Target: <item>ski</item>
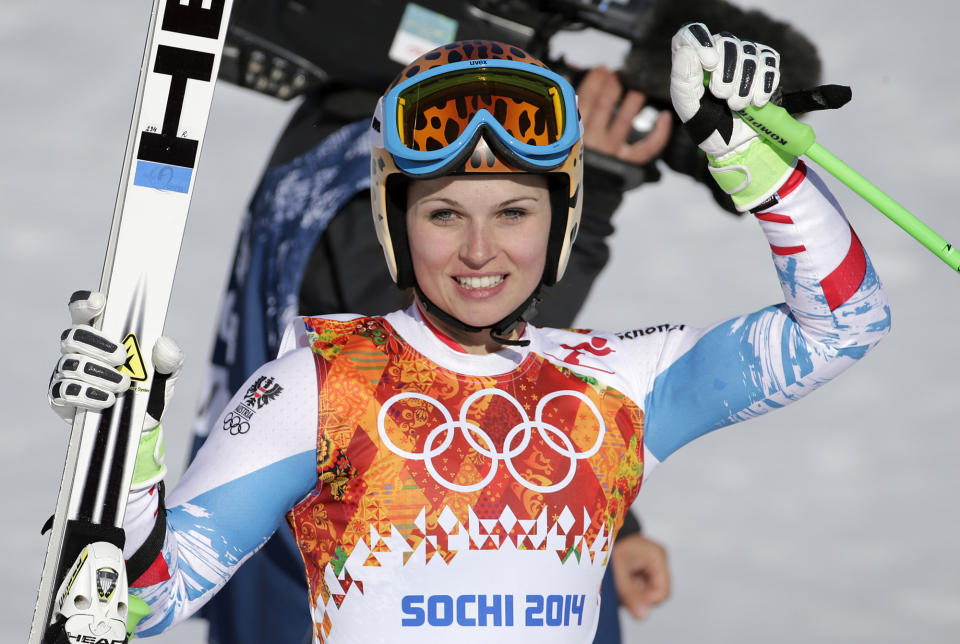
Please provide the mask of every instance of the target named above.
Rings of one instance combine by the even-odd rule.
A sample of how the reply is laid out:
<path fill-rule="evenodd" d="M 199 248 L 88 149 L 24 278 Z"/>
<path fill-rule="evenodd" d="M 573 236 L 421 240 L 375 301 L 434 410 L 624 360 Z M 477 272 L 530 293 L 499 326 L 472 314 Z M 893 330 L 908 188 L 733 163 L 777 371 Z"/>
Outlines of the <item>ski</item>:
<path fill-rule="evenodd" d="M 78 413 L 73 423 L 29 637 L 30 644 L 53 640 L 53 628 L 64 629 L 64 603 L 76 593 L 77 580 L 92 579 L 101 602 L 127 588 L 122 556 L 114 571 L 106 561 L 123 547 L 123 518 L 151 384 L 150 351 L 162 332 L 178 258 L 233 0 L 154 0 L 100 286 L 107 305 L 97 325 L 110 337 L 122 338 L 129 358 L 124 368 L 131 374 L 131 389 L 119 398 L 116 405 L 102 413 Z M 112 642 L 125 640 L 103 637 L 105 624 L 89 623 L 88 632 L 66 633 L 70 641 Z M 115 548 L 92 547 L 104 541 Z M 126 596 L 121 610 L 125 619 Z M 92 575 L 89 567 L 99 566 Z"/>

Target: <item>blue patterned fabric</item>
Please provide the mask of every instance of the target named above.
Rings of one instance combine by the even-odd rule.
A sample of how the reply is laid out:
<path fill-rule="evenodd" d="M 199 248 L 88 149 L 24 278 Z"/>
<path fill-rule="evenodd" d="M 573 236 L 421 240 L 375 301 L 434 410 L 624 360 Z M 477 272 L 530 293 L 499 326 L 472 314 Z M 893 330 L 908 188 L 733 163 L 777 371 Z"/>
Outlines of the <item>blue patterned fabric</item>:
<path fill-rule="evenodd" d="M 311 252 L 330 220 L 348 200 L 369 187 L 369 123 L 365 119 L 344 127 L 307 152 L 287 164 L 268 169 L 252 201 L 243 225 L 225 300 L 221 326 L 213 359 L 215 365 L 227 367 L 230 372 L 229 384 L 232 390 L 240 385 L 255 368 L 276 356 L 283 329 L 297 313 L 298 296 L 304 271 Z"/>

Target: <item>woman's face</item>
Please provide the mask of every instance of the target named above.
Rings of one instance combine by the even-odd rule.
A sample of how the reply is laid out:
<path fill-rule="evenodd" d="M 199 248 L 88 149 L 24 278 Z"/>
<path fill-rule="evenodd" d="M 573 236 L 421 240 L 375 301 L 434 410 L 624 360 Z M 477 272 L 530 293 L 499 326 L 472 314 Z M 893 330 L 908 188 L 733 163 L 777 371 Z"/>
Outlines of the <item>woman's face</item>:
<path fill-rule="evenodd" d="M 407 231 L 415 277 L 424 294 L 437 306 L 465 323 L 476 326 L 489 326 L 499 321 L 523 303 L 539 284 L 544 269 L 551 218 L 549 192 L 545 176 L 497 174 L 449 177 L 412 181 L 408 189 Z"/>

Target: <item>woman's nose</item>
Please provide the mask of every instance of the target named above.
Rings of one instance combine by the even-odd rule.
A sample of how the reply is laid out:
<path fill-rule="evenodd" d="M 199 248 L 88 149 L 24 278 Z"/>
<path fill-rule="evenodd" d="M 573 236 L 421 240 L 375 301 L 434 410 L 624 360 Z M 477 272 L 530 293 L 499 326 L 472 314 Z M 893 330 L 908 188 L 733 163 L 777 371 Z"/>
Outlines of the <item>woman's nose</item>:
<path fill-rule="evenodd" d="M 467 228 L 460 252 L 460 257 L 463 262 L 473 268 L 480 268 L 496 256 L 496 247 L 495 236 L 486 222 L 473 220 Z"/>

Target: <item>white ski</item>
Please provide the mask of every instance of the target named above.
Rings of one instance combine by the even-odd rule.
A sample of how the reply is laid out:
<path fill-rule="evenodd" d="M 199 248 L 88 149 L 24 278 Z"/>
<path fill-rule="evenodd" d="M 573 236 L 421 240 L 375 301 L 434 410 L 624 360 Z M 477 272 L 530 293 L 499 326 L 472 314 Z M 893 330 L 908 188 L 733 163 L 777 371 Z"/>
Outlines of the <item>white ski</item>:
<path fill-rule="evenodd" d="M 69 570 L 75 576 L 81 571 L 88 544 L 107 542 L 123 548 L 122 522 L 151 383 L 149 355 L 156 339 L 162 334 L 202 143 L 223 47 L 232 0 L 154 0 L 112 225 L 100 286 L 108 303 L 98 325 L 110 337 L 123 338 L 129 358 L 125 368 L 132 374 L 132 388 L 104 413 L 78 413 L 73 425 L 28 643 L 41 644 L 52 624 L 64 625 L 61 608 L 69 593 L 57 594 Z M 70 634 L 70 641 L 115 642 L 92 633 Z"/>

